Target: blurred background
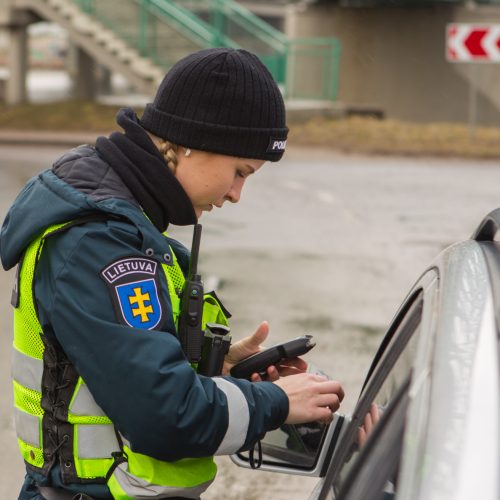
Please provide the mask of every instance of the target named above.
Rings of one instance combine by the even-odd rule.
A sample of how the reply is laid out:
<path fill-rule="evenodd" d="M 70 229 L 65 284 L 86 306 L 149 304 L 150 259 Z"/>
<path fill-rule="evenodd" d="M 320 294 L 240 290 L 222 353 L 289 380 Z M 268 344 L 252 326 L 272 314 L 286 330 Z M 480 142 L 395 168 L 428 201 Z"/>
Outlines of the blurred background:
<path fill-rule="evenodd" d="M 141 109 L 150 99 L 170 65 L 189 52 L 211 46 L 243 47 L 259 55 L 280 85 L 287 104 L 288 119 L 292 126 L 290 139 L 294 144 L 321 145 L 344 151 L 392 154 L 426 154 L 495 157 L 499 155 L 500 57 L 500 0 L 87 0 L 0 0 L 0 140 L 14 141 L 18 136 L 7 132 L 23 130 L 25 144 L 29 131 L 108 132 L 114 127 L 114 116 L 119 106 L 128 105 Z"/>
<path fill-rule="evenodd" d="M 291 133 L 284 161 L 267 166 L 249 181 L 241 203 L 204 216 L 200 269 L 206 282 L 217 285 L 219 295 L 233 314 L 232 332 L 237 339 L 253 331 L 264 318 L 271 324 L 270 344 L 309 332 L 319 344 L 306 358 L 344 384 L 347 395 L 342 411 L 352 410 L 372 356 L 385 330 L 413 283 L 444 247 L 469 237 L 484 215 L 499 205 L 497 188 L 500 184 L 500 0 L 252 0 L 0 0 L 0 216 L 1 220 L 26 180 L 51 164 L 65 150 L 113 130 L 115 113 L 120 106 L 131 106 L 139 113 L 171 65 L 183 55 L 206 46 L 243 47 L 258 54 L 277 80 L 285 98 Z M 11 410 L 10 365 L 11 323 L 10 294 L 14 276 L 12 270 L 0 273 L 0 443 L 5 447 L 0 459 L 0 499 L 16 499 L 25 469 L 18 455 Z M 315 481 L 239 470 L 226 459 L 220 459 L 221 474 L 204 498 L 255 499 L 270 496 L 278 500 L 307 498 Z M 171 228 L 171 235 L 190 245 L 190 228 Z"/>
<path fill-rule="evenodd" d="M 291 108 L 321 108 L 325 115 L 336 113 L 360 114 L 423 122 L 466 122 L 470 117 L 469 101 L 472 88 L 475 95 L 476 120 L 483 125 L 499 125 L 500 75 L 497 64 L 481 64 L 499 61 L 498 32 L 482 29 L 499 21 L 499 0 L 109 0 L 0 0 L 0 54 L 2 97 L 9 104 L 58 99 L 62 96 L 108 102 L 123 90 L 141 95 L 145 103 L 169 67 L 182 56 L 197 49 L 212 46 L 244 47 L 258 54 L 278 81 Z M 466 34 L 449 31 L 449 24 L 475 23 L 477 30 Z M 462 64 L 468 54 L 475 57 L 476 64 Z M 64 93 L 53 94 L 55 81 Z"/>

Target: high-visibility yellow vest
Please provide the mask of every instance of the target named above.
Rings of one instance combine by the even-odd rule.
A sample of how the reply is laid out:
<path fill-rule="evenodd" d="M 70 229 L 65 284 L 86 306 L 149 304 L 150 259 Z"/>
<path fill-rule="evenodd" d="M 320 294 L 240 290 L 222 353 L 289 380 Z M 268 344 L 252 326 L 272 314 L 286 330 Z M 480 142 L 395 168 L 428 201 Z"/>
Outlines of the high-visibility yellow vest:
<path fill-rule="evenodd" d="M 12 374 L 13 378 L 15 423 L 19 446 L 22 456 L 30 468 L 43 474 L 48 472 L 58 456 L 61 464 L 61 472 L 76 481 L 85 480 L 94 483 L 107 483 L 113 498 L 118 499 L 181 497 L 196 498 L 210 485 L 216 474 L 216 466 L 212 457 L 180 460 L 175 462 L 164 462 L 132 451 L 128 443 L 118 432 L 111 421 L 97 404 L 82 378 L 78 376 L 76 386 L 69 398 L 68 409 L 51 406 L 46 387 L 61 391 L 65 391 L 64 380 L 57 381 L 57 388 L 50 379 L 63 362 L 64 370 L 75 371 L 62 352 L 45 341 L 34 303 L 33 283 L 34 274 L 46 237 L 70 223 L 51 226 L 27 248 L 18 273 L 19 299 L 14 312 L 14 332 Z M 162 264 L 168 285 L 173 314 L 176 324 L 180 313 L 180 300 L 175 289 L 183 289 L 184 277 L 175 255 L 172 251 L 174 263 L 170 266 Z M 227 318 L 216 299 L 206 294 L 203 313 L 203 329 L 208 321 L 227 325 Z M 50 426 L 42 425 L 44 419 L 48 419 Z"/>

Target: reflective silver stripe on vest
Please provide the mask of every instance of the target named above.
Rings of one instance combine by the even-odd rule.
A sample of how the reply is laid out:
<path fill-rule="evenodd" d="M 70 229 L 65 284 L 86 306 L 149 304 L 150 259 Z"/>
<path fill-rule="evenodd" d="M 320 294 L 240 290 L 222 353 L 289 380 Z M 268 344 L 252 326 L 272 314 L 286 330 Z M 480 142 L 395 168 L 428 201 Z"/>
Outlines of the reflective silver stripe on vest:
<path fill-rule="evenodd" d="M 41 384 L 43 372 L 43 360 L 26 355 L 22 353 L 14 347 L 12 353 L 12 377 L 16 382 L 29 389 L 41 392 Z M 102 409 L 98 406 L 85 383 L 82 383 L 70 406 L 70 412 L 79 416 L 106 416 Z"/>
<path fill-rule="evenodd" d="M 17 437 L 23 441 L 37 448 L 41 448 L 41 416 L 39 417 L 25 412 L 17 408 L 14 408 L 14 414 Z"/>
<path fill-rule="evenodd" d="M 75 427 L 77 434 L 77 440 L 78 458 L 84 459 L 111 458 L 112 452 L 119 451 L 119 445 L 117 441 L 113 424 L 88 425 L 84 424 L 79 424 Z"/>
<path fill-rule="evenodd" d="M 12 359 L 12 377 L 16 382 L 25 387 L 41 393 L 41 385 L 43 370 L 43 361 L 22 353 L 13 346 Z"/>
<path fill-rule="evenodd" d="M 225 393 L 227 399 L 228 411 L 228 427 L 226 433 L 215 454 L 216 455 L 226 455 L 233 454 L 242 447 L 246 439 L 249 423 L 249 410 L 247 401 L 241 390 L 234 384 L 223 378 L 215 377 L 212 379 L 217 385 L 217 387 Z"/>
<path fill-rule="evenodd" d="M 70 404 L 69 411 L 73 414 L 79 416 L 106 416 L 102 409 L 98 405 L 95 401 L 86 384 L 82 383 L 78 389 L 78 391 L 74 397 L 72 403 Z"/>
<path fill-rule="evenodd" d="M 180 497 L 185 498 L 199 498 L 202 493 L 209 487 L 213 480 L 208 481 L 195 487 L 170 487 L 151 484 L 140 478 L 129 473 L 127 469 L 127 463 L 122 463 L 114 470 L 113 475 L 126 494 L 132 498 L 139 500 L 148 500 L 158 498 Z"/>
<path fill-rule="evenodd" d="M 125 446 L 132 450 L 132 448 L 129 441 L 120 433 L 119 432 L 123 445 Z"/>

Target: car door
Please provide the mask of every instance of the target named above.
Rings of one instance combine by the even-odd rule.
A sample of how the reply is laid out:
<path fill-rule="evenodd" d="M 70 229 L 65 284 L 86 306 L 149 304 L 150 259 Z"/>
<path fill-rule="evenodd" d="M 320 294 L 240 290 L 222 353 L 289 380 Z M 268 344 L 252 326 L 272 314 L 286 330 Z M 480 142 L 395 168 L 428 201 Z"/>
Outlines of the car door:
<path fill-rule="evenodd" d="M 313 493 L 312 498 L 322 500 L 326 498 L 346 499 L 381 498 L 391 498 L 397 488 L 397 475 L 402 442 L 410 381 L 415 375 L 414 367 L 418 365 L 419 356 L 424 356 L 430 347 L 435 327 L 437 289 L 439 281 L 437 269 L 433 268 L 427 271 L 416 284 L 396 315 L 373 360 L 355 409 L 339 443 L 336 448 L 324 478 Z M 359 431 L 372 407 L 376 409 L 379 416 L 372 420 L 373 428 L 368 432 L 360 435 Z M 370 496 L 363 496 L 368 492 Z"/>
<path fill-rule="evenodd" d="M 437 268 L 432 267 L 424 273 L 403 303 L 391 324 L 374 358 L 365 381 L 357 406 L 352 416 L 345 416 L 336 412 L 333 422 L 329 426 L 310 424 L 298 426 L 282 426 L 277 430 L 267 433 L 262 442 L 256 449 L 234 455 L 231 458 L 238 466 L 297 475 L 323 477 L 312 494 L 311 499 L 326 498 L 333 494 L 338 495 L 350 470 L 356 462 L 360 449 L 357 442 L 358 429 L 373 404 L 382 411 L 381 421 L 388 415 L 391 402 L 395 400 L 399 389 L 406 384 L 409 376 L 415 377 L 414 367 L 423 365 L 421 358 L 427 359 L 435 328 L 437 301 L 436 297 L 439 283 Z M 376 425 L 373 434 L 377 432 Z"/>

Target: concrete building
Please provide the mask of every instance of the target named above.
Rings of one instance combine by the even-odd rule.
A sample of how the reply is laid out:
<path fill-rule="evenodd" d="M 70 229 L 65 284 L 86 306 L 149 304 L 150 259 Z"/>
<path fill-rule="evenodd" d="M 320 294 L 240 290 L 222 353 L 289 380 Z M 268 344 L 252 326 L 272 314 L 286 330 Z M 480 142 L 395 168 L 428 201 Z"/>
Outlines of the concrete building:
<path fill-rule="evenodd" d="M 298 38 L 336 37 L 342 46 L 336 107 L 360 111 L 378 111 L 388 117 L 411 121 L 431 122 L 436 121 L 466 122 L 472 119 L 483 125 L 500 125 L 500 64 L 481 64 L 449 63 L 445 57 L 445 25 L 454 22 L 481 23 L 500 23 L 500 0 L 463 1 L 458 0 L 241 0 L 241 4 L 249 8 L 277 28 L 282 29 L 292 42 Z M 80 97 L 92 98 L 96 87 L 89 75 L 95 74 L 95 63 L 125 76 L 141 91 L 151 94 L 165 70 L 130 47 L 114 33 L 106 30 L 69 0 L 0 0 L 0 24 L 9 34 L 9 63 L 10 77 L 7 87 L 7 102 L 22 102 L 26 97 L 24 81 L 26 70 L 26 26 L 33 21 L 44 19 L 56 22 L 68 30 L 71 41 L 77 48 L 75 64 Z M 313 89 L 320 81 L 325 82 L 325 73 L 321 74 L 319 63 L 308 63 L 297 58 L 288 60 L 288 72 L 293 65 L 296 75 L 293 86 Z M 173 57 L 197 49 L 197 44 L 191 39 L 180 40 L 180 35 L 166 33 L 156 51 L 177 50 Z M 196 5 L 196 0 L 178 0 L 185 5 Z M 336 78 L 326 79 L 326 85 L 336 85 Z M 125 15 L 125 1 L 119 15 Z M 102 6 L 110 2 L 98 2 Z"/>
<path fill-rule="evenodd" d="M 449 63 L 445 57 L 445 32 L 447 23 L 500 23 L 500 5 L 469 2 L 409 1 L 345 0 L 341 1 L 319 1 L 309 5 L 301 13 L 292 13 L 287 17 L 286 32 L 290 37 L 333 36 L 338 38 L 342 45 L 338 98 L 344 105 L 365 109 L 381 109 L 387 117 L 410 121 L 431 122 L 439 121 L 466 122 L 470 119 L 472 99 L 477 101 L 476 119 L 478 123 L 486 125 L 500 125 L 500 64 L 472 63 Z M 476 97 L 472 96 L 474 88 L 478 89 Z"/>

